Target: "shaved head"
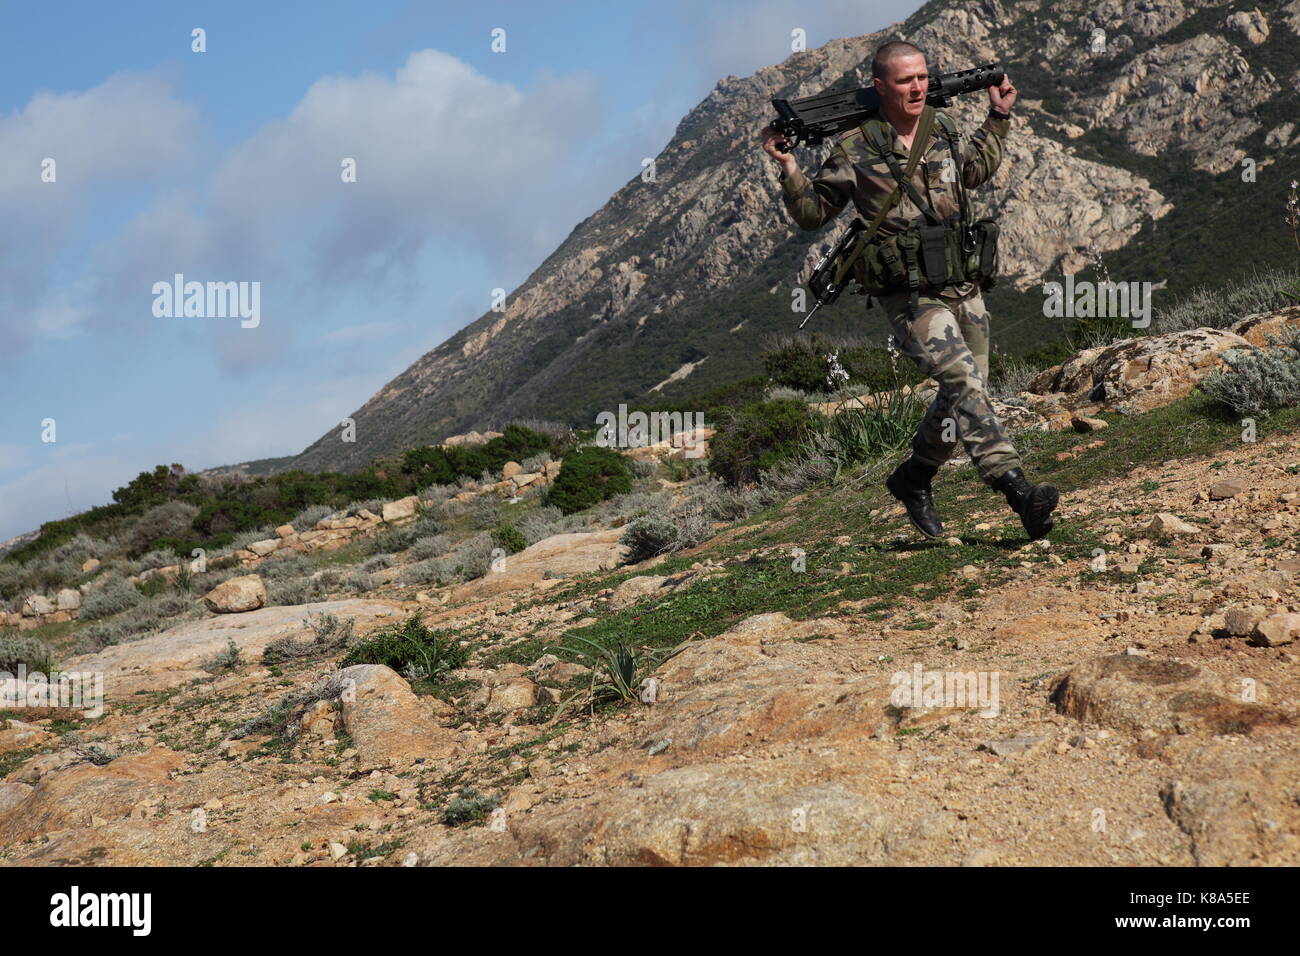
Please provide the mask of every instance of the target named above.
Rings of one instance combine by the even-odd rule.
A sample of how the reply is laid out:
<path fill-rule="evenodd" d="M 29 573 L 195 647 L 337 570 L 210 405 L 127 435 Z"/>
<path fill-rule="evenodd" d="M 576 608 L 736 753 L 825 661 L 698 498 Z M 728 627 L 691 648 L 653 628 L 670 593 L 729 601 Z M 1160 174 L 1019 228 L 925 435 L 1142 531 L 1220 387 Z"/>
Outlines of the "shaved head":
<path fill-rule="evenodd" d="M 876 50 L 872 62 L 872 79 L 886 79 L 889 74 L 889 64 L 895 59 L 901 56 L 919 55 L 924 57 L 924 52 L 916 46 L 905 41 L 897 40 L 885 43 Z"/>

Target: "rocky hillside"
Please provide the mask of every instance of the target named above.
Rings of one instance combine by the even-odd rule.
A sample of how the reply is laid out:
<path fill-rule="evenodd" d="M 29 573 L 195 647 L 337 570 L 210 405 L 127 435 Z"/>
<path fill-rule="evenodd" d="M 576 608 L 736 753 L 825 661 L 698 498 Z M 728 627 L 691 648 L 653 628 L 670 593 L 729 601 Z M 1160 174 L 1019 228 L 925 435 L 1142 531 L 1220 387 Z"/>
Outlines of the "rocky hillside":
<path fill-rule="evenodd" d="M 1164 341 L 1154 358 L 1132 342 L 1084 353 L 1038 378 L 1016 407 L 1034 416 L 1016 438 L 1031 474 L 1054 481 L 1065 494 L 1051 540 L 1029 544 L 1013 515 L 957 460 L 936 480 L 936 502 L 953 537 L 920 541 L 880 481 L 893 456 L 746 508 L 734 497 L 694 549 L 636 561 L 623 545 L 630 515 L 663 512 L 683 496 L 717 494 L 667 445 L 647 454 L 634 491 L 563 519 L 544 515 L 538 488 L 547 471 L 464 488 L 441 500 L 402 500 L 250 544 L 227 571 L 160 569 L 141 584 L 180 619 L 72 657 L 85 623 L 35 602 L 0 632 L 7 655 L 33 634 L 55 645 L 62 670 L 104 675 L 104 712 L 24 705 L 0 711 L 0 865 L 120 864 L 341 866 L 642 864 L 1295 865 L 1300 862 L 1296 700 L 1300 685 L 1300 407 L 1260 416 L 1251 435 L 1196 388 L 1220 362 L 1221 335 L 1238 341 L 1300 327 L 1300 309 L 1253 318 L 1229 333 L 1195 329 Z M 478 530 L 508 520 L 524 535 L 507 556 L 462 574 Z M 78 604 L 111 622 L 121 581 L 96 561 Z M 586 643 L 629 653 L 627 699 L 590 693 L 617 665 Z"/>
<path fill-rule="evenodd" d="M 333 429 L 298 456 L 248 464 L 247 471 L 351 469 L 385 453 L 522 416 L 551 418 L 589 427 L 596 412 L 626 401 L 681 397 L 760 371 L 759 343 L 766 333 L 792 331 L 789 293 L 839 231 L 833 225 L 814 235 L 793 228 L 779 200 L 775 169 L 756 147 L 755 133 L 768 121 L 772 96 L 795 97 L 868 83 L 870 53 L 887 35 L 903 36 L 925 47 L 943 69 L 996 60 L 1006 64 L 1022 93 L 1004 167 L 979 195 L 982 207 L 1002 216 L 1007 281 L 989 295 L 999 321 L 994 340 L 1011 353 L 1052 338 L 1060 329 L 1043 317 L 1039 284 L 1050 275 L 1079 271 L 1100 255 L 1113 279 L 1152 282 L 1170 297 L 1198 283 L 1219 284 L 1262 264 L 1287 262 L 1279 216 L 1300 149 L 1300 72 L 1293 57 L 1300 28 L 1300 1 L 1128 0 L 959 4 L 946 0 L 927 4 L 904 23 L 881 33 L 839 39 L 743 78 L 727 77 L 686 117 L 656 161 L 653 183 L 636 175 L 567 238 L 509 298 L 504 312 L 487 312 L 382 388 L 356 412 L 357 442 L 342 443 Z M 852 297 L 817 316 L 820 329 L 833 333 L 886 331 L 879 315 L 861 323 L 861 299 Z M 972 96 L 955 110 L 964 122 L 975 121 L 986 105 Z M 1245 157 L 1257 162 L 1257 181 L 1245 184 L 1236 172 Z M 800 156 L 806 170 L 819 166 L 826 148 Z"/>

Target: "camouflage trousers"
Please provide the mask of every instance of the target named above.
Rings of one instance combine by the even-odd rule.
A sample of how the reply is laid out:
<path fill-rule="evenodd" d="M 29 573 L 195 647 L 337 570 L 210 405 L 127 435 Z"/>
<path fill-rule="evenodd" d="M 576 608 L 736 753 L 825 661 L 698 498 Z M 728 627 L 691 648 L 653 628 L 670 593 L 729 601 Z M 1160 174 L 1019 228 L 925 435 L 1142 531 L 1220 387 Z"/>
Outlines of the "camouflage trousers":
<path fill-rule="evenodd" d="M 912 441 L 912 453 L 918 462 L 934 467 L 942 465 L 954 453 L 960 440 L 981 478 L 987 485 L 1009 469 L 1021 467 L 1021 462 L 993 408 L 987 390 L 989 339 L 989 317 L 978 288 L 962 299 L 920 295 L 915 318 L 911 318 L 909 293 L 892 293 L 879 297 L 902 351 L 917 363 L 922 373 L 938 382 L 938 393 L 925 414 Z"/>

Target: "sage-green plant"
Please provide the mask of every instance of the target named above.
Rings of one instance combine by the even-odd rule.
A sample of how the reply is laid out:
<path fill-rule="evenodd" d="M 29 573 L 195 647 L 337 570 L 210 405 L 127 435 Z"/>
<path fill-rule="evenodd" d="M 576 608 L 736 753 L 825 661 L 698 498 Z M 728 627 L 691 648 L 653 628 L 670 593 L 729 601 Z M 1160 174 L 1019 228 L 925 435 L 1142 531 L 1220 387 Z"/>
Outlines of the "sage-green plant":
<path fill-rule="evenodd" d="M 683 650 L 689 643 L 689 639 L 672 648 L 648 651 L 629 644 L 618 638 L 611 647 L 577 635 L 571 635 L 582 646 L 553 648 L 553 650 L 574 654 L 591 672 L 590 685 L 582 695 L 575 695 L 558 709 L 553 721 L 573 703 L 580 699 L 587 705 L 613 700 L 629 703 L 640 699 L 641 683 L 661 665 Z"/>

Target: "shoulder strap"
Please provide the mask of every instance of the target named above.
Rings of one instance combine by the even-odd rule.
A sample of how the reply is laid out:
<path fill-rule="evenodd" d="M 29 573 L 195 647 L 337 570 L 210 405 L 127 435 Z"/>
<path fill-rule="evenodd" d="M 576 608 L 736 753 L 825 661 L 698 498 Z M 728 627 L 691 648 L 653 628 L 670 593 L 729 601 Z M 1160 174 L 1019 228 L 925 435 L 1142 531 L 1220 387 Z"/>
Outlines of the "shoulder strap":
<path fill-rule="evenodd" d="M 945 136 L 951 141 L 957 136 L 957 130 L 952 119 L 946 112 L 940 111 L 936 111 L 936 118 Z"/>
<path fill-rule="evenodd" d="M 848 255 L 844 256 L 835 277 L 837 283 L 842 282 L 856 260 L 871 241 L 891 209 L 897 202 L 905 185 L 914 193 L 914 189 L 910 185 L 910 179 L 928 143 L 934 120 L 935 110 L 927 104 L 923 109 L 913 141 L 914 148 L 919 141 L 923 148 L 910 150 L 905 172 L 899 173 L 897 159 L 893 154 L 892 143 L 885 134 L 880 119 L 866 120 L 861 127 L 867 142 L 885 156 L 897 181 L 896 187 L 883 203 L 871 222 L 854 243 Z M 924 202 L 918 202 L 918 206 L 924 207 Z"/>
<path fill-rule="evenodd" d="M 957 129 L 951 118 L 947 113 L 939 112 L 938 117 L 941 128 L 947 140 L 955 171 L 954 189 L 957 193 L 959 199 L 961 220 L 963 224 L 969 223 L 967 191 L 962 178 L 962 164 L 959 146 Z"/>
<path fill-rule="evenodd" d="M 923 109 L 913 141 L 913 148 L 920 142 L 922 149 L 911 148 L 905 172 L 900 171 L 891 143 L 885 134 L 882 120 L 868 120 L 862 124 L 864 135 L 869 143 L 884 156 L 897 183 L 895 189 L 885 201 L 863 235 L 863 243 L 870 242 L 887 215 L 896 203 L 905 188 L 914 194 L 910 181 L 928 142 L 932 128 L 936 111 L 927 104 Z M 922 201 L 917 204 L 924 209 L 925 205 Z M 918 200 L 913 194 L 913 202 Z"/>

